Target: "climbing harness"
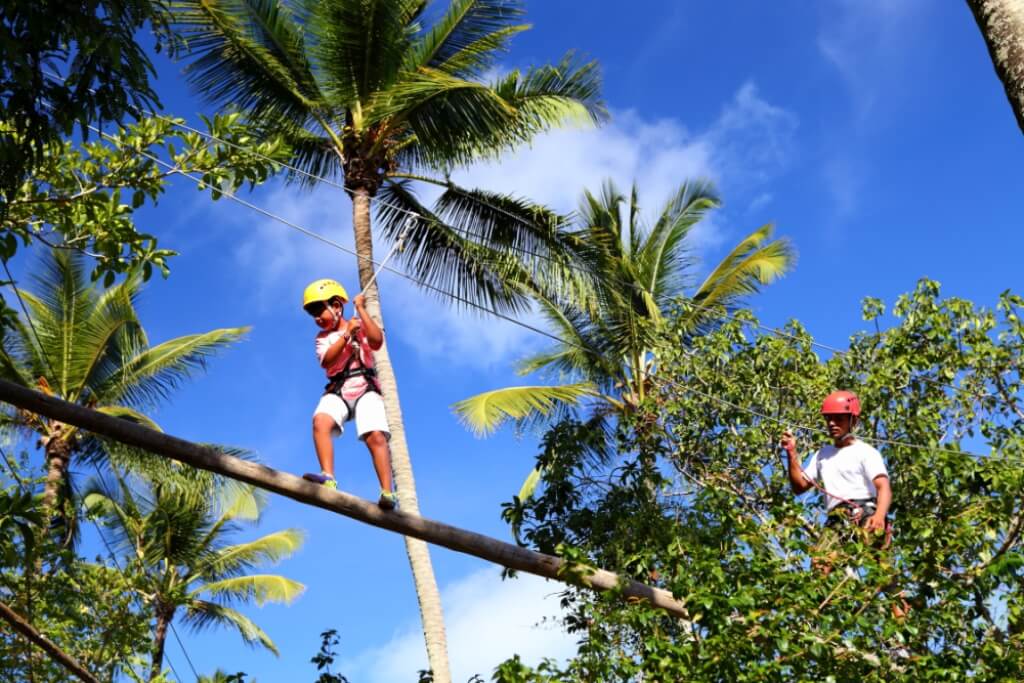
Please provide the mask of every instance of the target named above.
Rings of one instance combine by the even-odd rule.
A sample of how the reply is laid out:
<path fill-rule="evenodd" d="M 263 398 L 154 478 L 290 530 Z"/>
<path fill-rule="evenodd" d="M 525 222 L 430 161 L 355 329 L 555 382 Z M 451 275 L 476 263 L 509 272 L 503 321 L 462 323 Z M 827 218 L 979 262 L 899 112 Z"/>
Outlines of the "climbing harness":
<path fill-rule="evenodd" d="M 354 419 L 356 407 L 361 399 L 369 392 L 381 394 L 376 368 L 367 366 L 363 359 L 363 334 L 360 329 L 349 341 L 350 361 L 354 360 L 358 365 L 346 369 L 329 377 L 324 389 L 325 394 L 331 393 L 337 395 L 345 404 L 348 409 L 347 421 Z M 364 377 L 366 381 L 365 387 L 362 393 L 353 399 L 346 398 L 343 393 L 343 387 L 348 380 L 355 377 Z"/>

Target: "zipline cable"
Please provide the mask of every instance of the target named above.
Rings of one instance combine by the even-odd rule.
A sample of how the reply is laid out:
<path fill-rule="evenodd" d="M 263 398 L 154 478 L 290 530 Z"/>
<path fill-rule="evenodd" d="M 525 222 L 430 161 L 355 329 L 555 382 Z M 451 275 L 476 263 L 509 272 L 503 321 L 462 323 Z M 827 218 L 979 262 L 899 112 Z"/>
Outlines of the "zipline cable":
<path fill-rule="evenodd" d="M 141 112 L 152 117 L 161 119 L 180 129 L 199 135 L 205 139 L 222 144 L 285 168 L 292 172 L 340 189 L 354 197 L 354 191 L 348 188 L 344 184 L 305 170 L 289 163 L 276 160 L 251 148 L 198 129 L 171 117 L 142 108 Z M 449 189 L 501 213 L 528 227 L 537 227 L 518 215 L 478 197 L 474 197 L 460 187 L 448 183 Z M 415 211 L 386 201 L 374 196 L 369 199 L 379 205 L 405 214 L 414 219 L 433 222 L 431 219 Z M 736 321 L 736 317 L 723 306 L 721 312 L 712 307 L 697 304 L 691 300 L 684 299 L 682 305 L 714 313 Z M 559 262 L 557 258 L 520 247 L 507 245 L 501 248 L 554 262 Z M 812 336 L 809 343 L 814 346 L 845 357 L 854 356 L 853 352 L 818 342 Z M 776 336 L 799 340 L 797 336 L 758 322 L 756 326 Z M 921 381 L 958 391 L 955 385 L 926 377 L 920 377 Z M 446 225 L 450 229 L 478 239 L 485 238 L 479 233 L 475 233 L 467 229 Z M 617 283 L 643 292 L 643 288 L 634 283 L 615 278 Z M 58 74 L 44 71 L 44 75 L 63 83 L 67 81 Z M 991 393 L 983 391 L 982 398 L 994 398 Z"/>
<path fill-rule="evenodd" d="M 597 358 L 603 357 L 599 352 L 497 311 L 488 308 L 391 267 L 385 265 L 380 268 L 453 300 L 495 316 L 558 342 L 579 348 Z M 226 190 L 217 190 L 223 195 L 267 217 L 282 223 L 298 231 L 344 252 L 377 265 L 381 264 L 315 232 L 247 201 Z M 761 412 L 739 406 L 719 397 L 704 393 L 680 383 L 651 375 L 652 380 L 673 386 L 681 391 L 701 395 L 711 400 L 769 421 L 775 420 Z M 929 452 L 941 452 L 978 458 L 991 457 L 965 451 L 939 447 L 930 447 L 889 439 L 863 438 L 868 443 L 881 443 Z M 201 185 L 210 185 L 202 180 L 142 150 L 135 150 L 138 154 Z M 790 425 L 806 431 L 827 434 L 826 430 L 800 425 L 786 421 L 779 421 L 784 425 Z M 90 124 L 90 129 L 110 140 L 109 135 Z M 424 218 L 419 214 L 412 214 L 419 218 Z"/>

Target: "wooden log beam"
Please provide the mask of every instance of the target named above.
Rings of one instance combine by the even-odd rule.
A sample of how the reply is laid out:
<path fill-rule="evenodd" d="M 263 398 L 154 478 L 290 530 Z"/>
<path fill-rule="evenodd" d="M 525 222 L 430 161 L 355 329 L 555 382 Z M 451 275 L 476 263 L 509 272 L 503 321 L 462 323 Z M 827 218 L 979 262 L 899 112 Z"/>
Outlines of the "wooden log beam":
<path fill-rule="evenodd" d="M 18 632 L 31 642 L 47 653 L 49 657 L 85 683 L 99 683 L 98 679 L 91 674 L 76 660 L 61 649 L 14 611 L 6 604 L 0 601 L 0 617 L 6 621 Z"/>
<path fill-rule="evenodd" d="M 105 437 L 288 497 L 301 503 L 317 507 L 378 527 L 481 558 L 508 568 L 600 591 L 618 590 L 628 599 L 644 601 L 681 619 L 688 620 L 687 608 L 668 591 L 631 580 L 622 581 L 616 573 L 590 567 L 570 566 L 560 558 L 540 553 L 479 534 L 398 510 L 384 512 L 375 504 L 343 492 L 331 490 L 287 473 L 221 453 L 215 449 L 197 444 L 25 388 L 0 379 L 0 400 L 25 410 L 73 425 Z"/>

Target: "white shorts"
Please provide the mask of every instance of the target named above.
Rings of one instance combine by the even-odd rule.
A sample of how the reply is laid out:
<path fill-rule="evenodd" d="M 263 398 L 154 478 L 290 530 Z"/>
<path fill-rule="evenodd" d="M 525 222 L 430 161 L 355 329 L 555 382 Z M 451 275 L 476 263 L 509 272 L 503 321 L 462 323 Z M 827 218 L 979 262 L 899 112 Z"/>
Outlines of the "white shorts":
<path fill-rule="evenodd" d="M 390 440 L 390 430 L 382 398 L 378 392 L 368 391 L 355 403 L 355 424 L 358 437 L 362 440 L 371 432 L 380 431 Z M 340 436 L 343 432 L 345 422 L 351 417 L 347 403 L 335 393 L 326 393 L 321 397 L 314 414 L 325 414 L 331 417 L 336 425 L 332 429 L 332 436 Z"/>

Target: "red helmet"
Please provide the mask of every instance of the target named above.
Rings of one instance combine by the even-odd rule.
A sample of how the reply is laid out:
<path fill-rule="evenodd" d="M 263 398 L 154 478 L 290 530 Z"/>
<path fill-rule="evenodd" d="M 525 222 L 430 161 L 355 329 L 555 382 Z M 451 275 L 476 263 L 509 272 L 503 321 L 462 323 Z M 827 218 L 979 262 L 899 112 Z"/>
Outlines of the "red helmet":
<path fill-rule="evenodd" d="M 827 396 L 823 402 L 821 410 L 821 414 L 825 415 L 832 414 L 850 414 L 856 417 L 860 415 L 861 410 L 859 398 L 853 392 L 847 391 L 835 391 Z"/>

